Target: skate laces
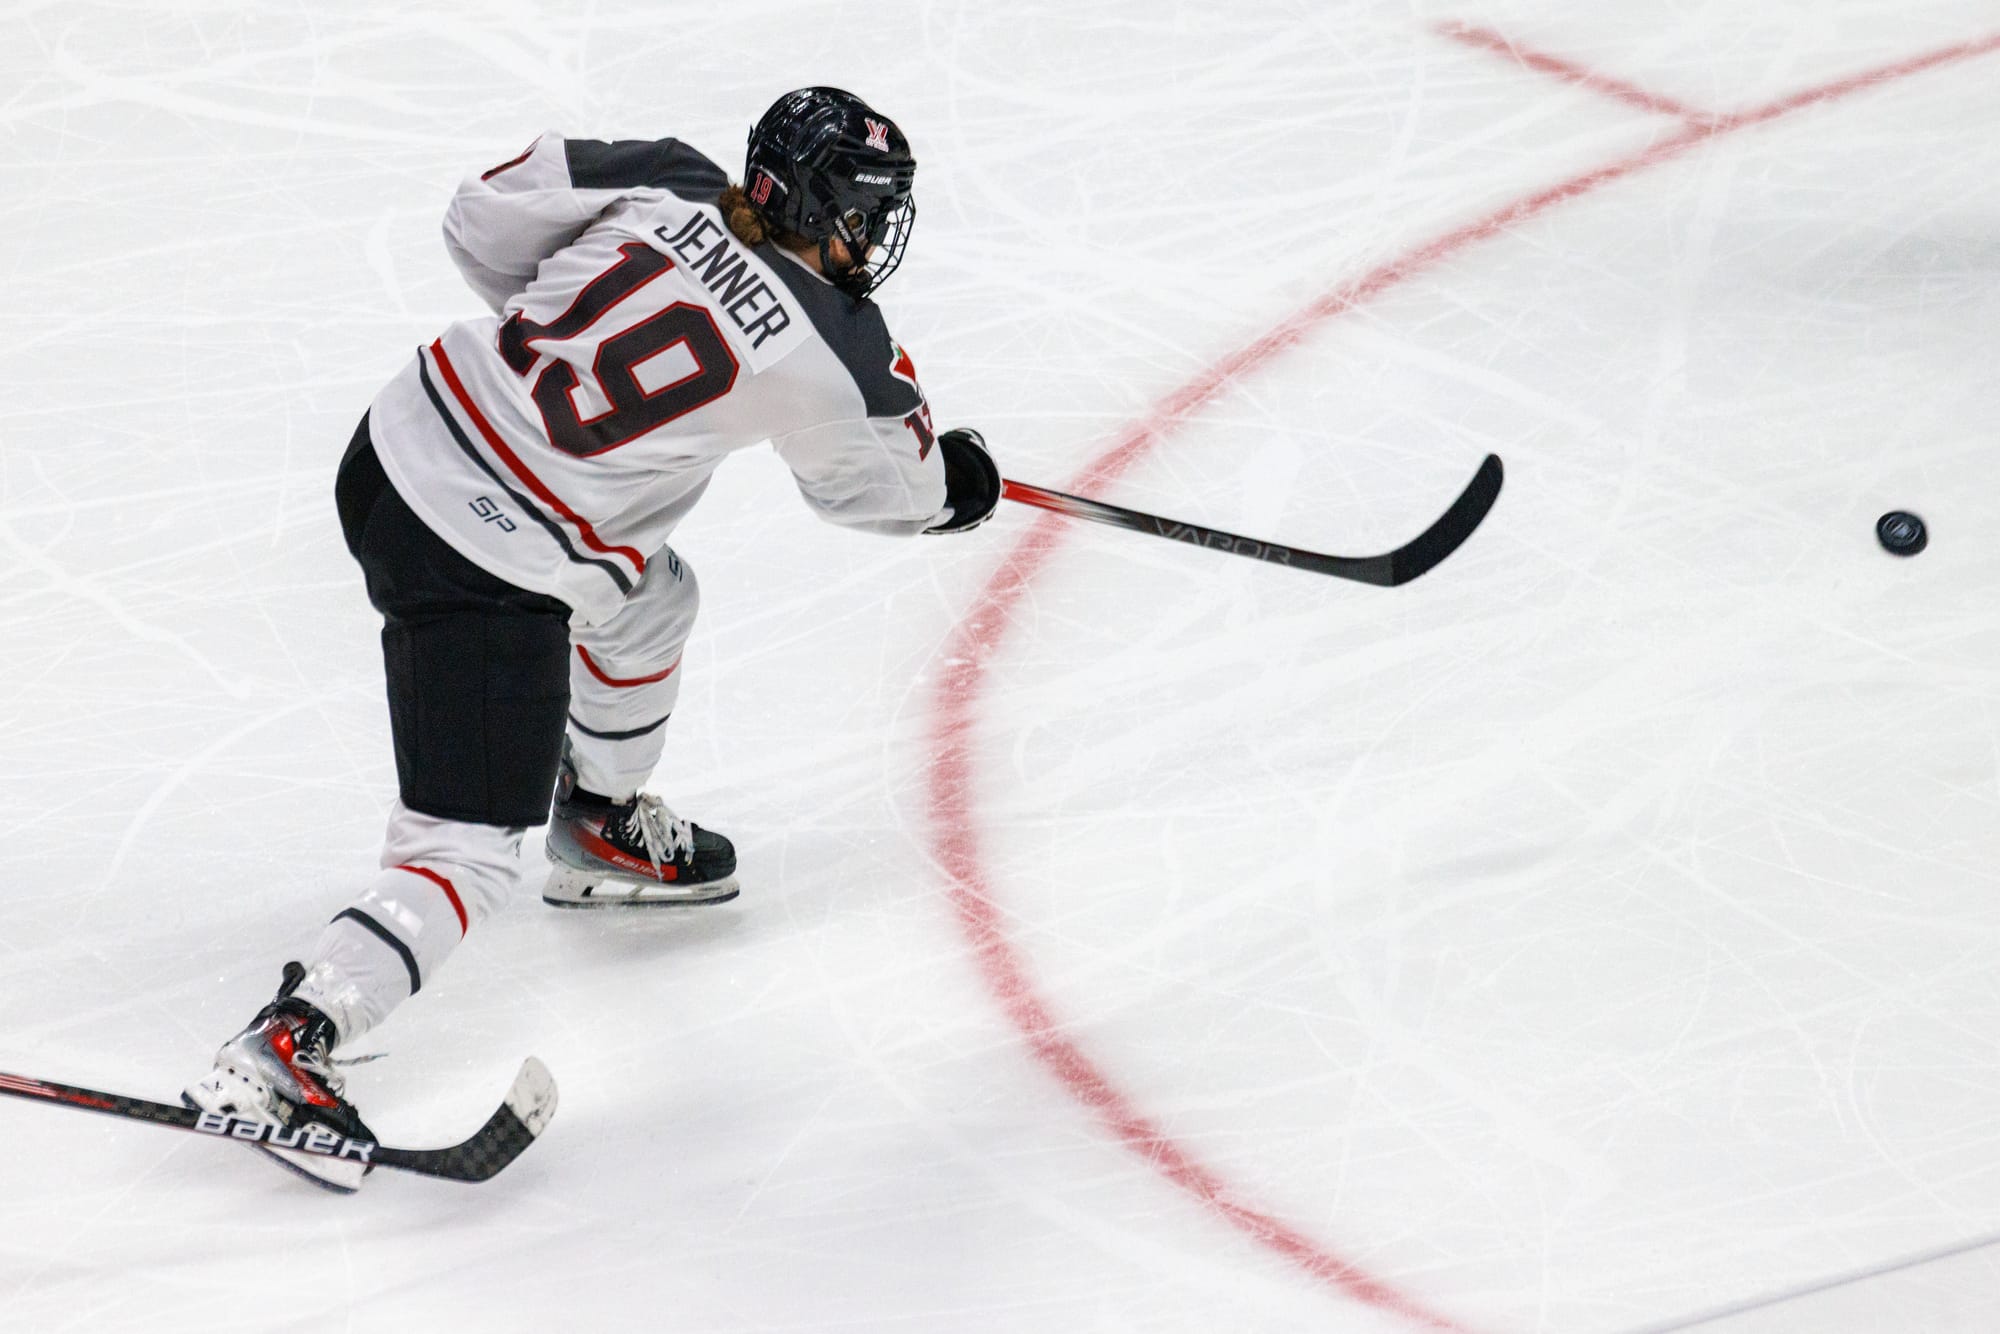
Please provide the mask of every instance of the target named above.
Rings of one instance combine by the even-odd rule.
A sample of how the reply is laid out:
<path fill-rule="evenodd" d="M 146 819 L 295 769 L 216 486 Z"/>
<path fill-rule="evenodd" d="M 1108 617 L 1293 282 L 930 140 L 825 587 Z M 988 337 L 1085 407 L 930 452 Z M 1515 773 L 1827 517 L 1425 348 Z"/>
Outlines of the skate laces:
<path fill-rule="evenodd" d="M 641 793 L 636 799 L 632 811 L 624 818 L 623 827 L 627 835 L 641 842 L 654 866 L 663 867 L 677 860 L 683 852 L 691 857 L 694 848 L 692 823 L 678 817 L 655 796 Z"/>
<path fill-rule="evenodd" d="M 336 1063 L 329 1057 L 321 1055 L 316 1048 L 313 1052 L 301 1051 L 296 1054 L 292 1063 L 295 1067 L 314 1075 L 328 1092 L 337 1097 L 343 1096 L 345 1077 L 336 1067 Z"/>
<path fill-rule="evenodd" d="M 302 1021 L 290 1026 L 293 1049 L 289 1064 L 296 1069 L 314 1076 L 329 1093 L 337 1098 L 343 1096 L 345 1077 L 339 1070 L 324 1036 L 320 1034 L 307 1035 L 314 1021 Z"/>

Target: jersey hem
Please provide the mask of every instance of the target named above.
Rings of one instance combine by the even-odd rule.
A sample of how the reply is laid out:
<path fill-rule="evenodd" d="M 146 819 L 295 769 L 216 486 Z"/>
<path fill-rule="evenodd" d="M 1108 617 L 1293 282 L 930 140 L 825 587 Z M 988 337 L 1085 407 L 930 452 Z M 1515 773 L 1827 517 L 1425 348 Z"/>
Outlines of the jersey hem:
<path fill-rule="evenodd" d="M 388 478 L 403 501 L 435 535 L 460 555 L 485 572 L 517 588 L 553 598 L 571 609 L 572 619 L 578 611 L 558 581 L 526 578 L 521 570 L 501 567 L 485 558 L 489 553 L 463 539 L 448 520 L 430 505 L 413 480 L 405 475 L 394 444 L 383 439 L 379 432 L 371 429 L 378 457 Z"/>

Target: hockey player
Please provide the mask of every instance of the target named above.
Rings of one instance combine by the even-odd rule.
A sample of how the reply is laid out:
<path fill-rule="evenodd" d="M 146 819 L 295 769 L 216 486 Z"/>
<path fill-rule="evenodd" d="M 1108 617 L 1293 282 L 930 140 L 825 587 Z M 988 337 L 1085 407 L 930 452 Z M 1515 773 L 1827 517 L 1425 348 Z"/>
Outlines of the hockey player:
<path fill-rule="evenodd" d="M 913 220 L 914 159 L 900 129 L 849 92 L 813 87 L 782 96 L 751 131 L 742 187 L 696 150 L 674 140 L 603 143 L 543 134 L 522 154 L 462 183 L 444 218 L 448 252 L 494 316 L 458 322 L 421 350 L 372 402 L 340 464 L 335 497 L 344 534 L 380 614 L 398 785 L 377 878 L 324 929 L 306 963 L 286 965 L 279 993 L 183 1096 L 196 1107 L 370 1138 L 330 1061 L 333 1047 L 369 1030 L 434 974 L 468 930 L 518 889 L 524 829 L 550 821 L 545 901 L 565 908 L 714 903 L 737 895 L 733 846 L 641 791 L 658 760 L 699 595 L 694 573 L 666 543 L 728 453 L 771 440 L 810 507 L 837 524 L 893 535 L 964 532 L 987 519 L 998 502 L 1001 477 L 975 431 L 935 433 L 914 369 L 869 297 L 903 260 Z M 271 1151 L 294 1170 L 336 1190 L 359 1185 L 358 1164 Z"/>

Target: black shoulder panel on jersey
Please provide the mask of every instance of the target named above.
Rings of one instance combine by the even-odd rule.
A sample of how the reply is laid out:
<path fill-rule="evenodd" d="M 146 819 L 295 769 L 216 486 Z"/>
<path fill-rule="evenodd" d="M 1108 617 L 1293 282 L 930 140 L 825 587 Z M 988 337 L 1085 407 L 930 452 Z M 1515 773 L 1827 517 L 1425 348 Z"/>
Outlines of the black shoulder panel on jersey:
<path fill-rule="evenodd" d="M 659 188 L 694 202 L 712 202 L 728 184 L 727 173 L 700 152 L 672 138 L 653 141 L 603 141 L 566 139 L 564 143 L 571 184 L 580 189 Z"/>
<path fill-rule="evenodd" d="M 823 341 L 839 358 L 862 393 L 869 417 L 904 417 L 922 405 L 922 395 L 914 379 L 904 379 L 893 370 L 902 359 L 889 334 L 880 309 L 871 300 L 857 299 L 822 281 L 768 243 L 758 248 L 758 254 L 780 277 Z"/>

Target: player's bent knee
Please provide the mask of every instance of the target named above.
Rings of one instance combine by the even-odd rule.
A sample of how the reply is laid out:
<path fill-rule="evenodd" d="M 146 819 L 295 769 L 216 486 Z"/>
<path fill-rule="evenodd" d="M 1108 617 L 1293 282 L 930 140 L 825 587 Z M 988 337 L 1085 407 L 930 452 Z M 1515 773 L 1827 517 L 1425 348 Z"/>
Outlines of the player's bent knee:
<path fill-rule="evenodd" d="M 647 575 L 616 617 L 605 624 L 576 634 L 579 661 L 587 668 L 596 665 L 589 676 L 609 684 L 651 676 L 675 665 L 694 625 L 699 609 L 700 589 L 692 567 L 664 548 L 648 568 Z"/>

